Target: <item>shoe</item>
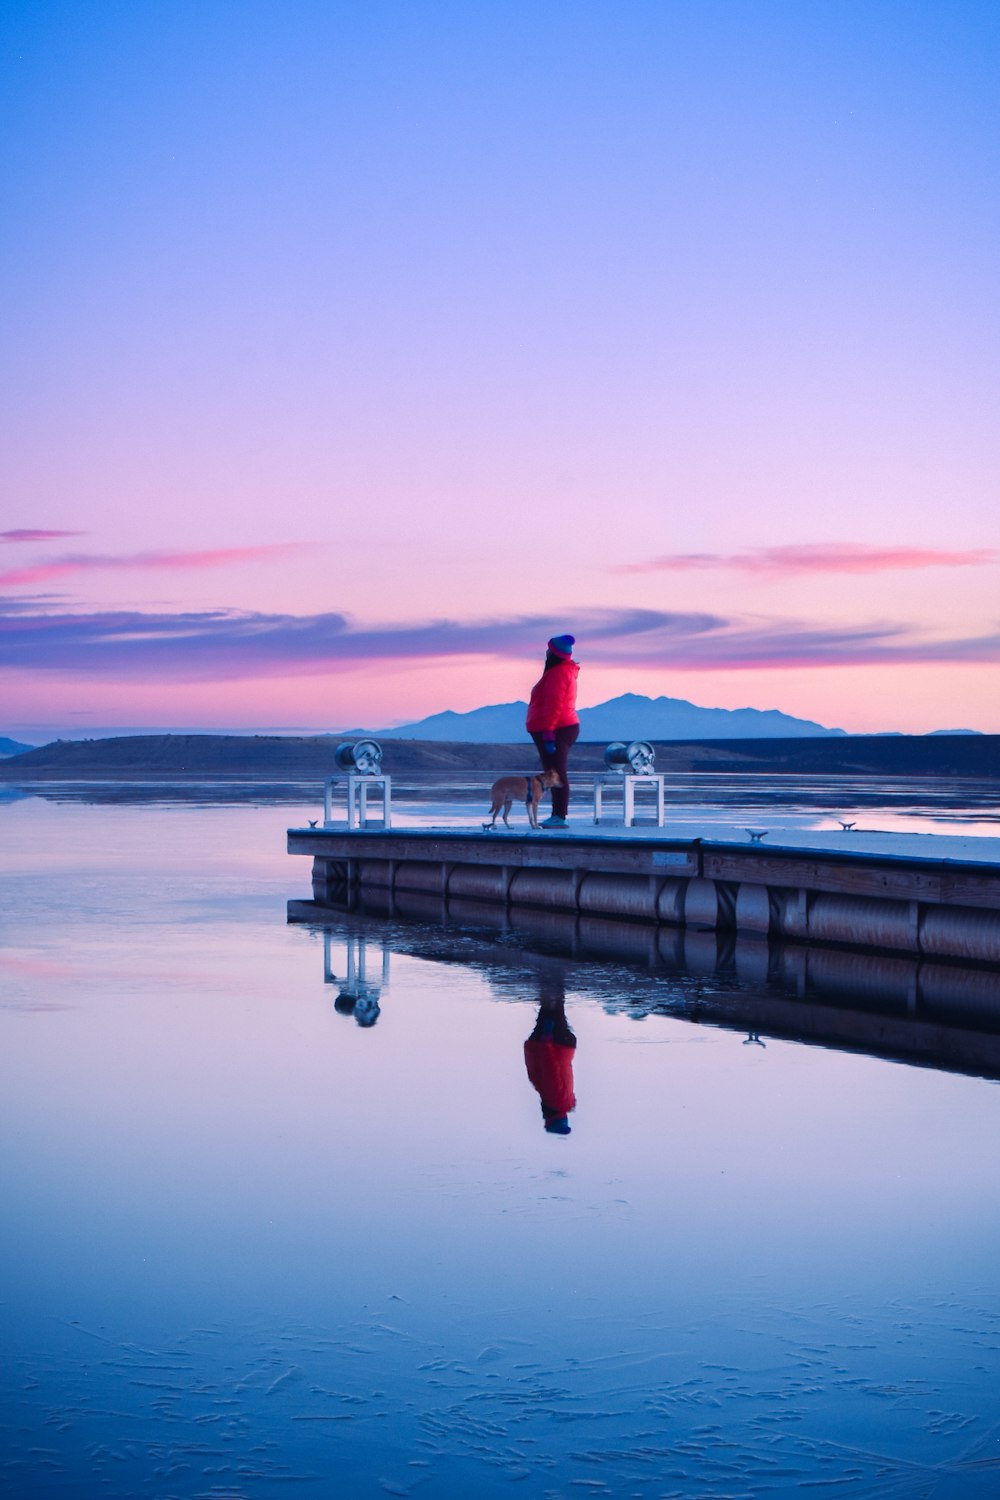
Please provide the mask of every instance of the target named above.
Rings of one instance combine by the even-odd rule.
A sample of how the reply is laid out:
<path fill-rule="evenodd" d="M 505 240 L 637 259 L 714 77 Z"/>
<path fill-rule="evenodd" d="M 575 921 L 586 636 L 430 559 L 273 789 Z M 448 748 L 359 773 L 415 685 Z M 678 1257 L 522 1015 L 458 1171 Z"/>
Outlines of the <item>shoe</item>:
<path fill-rule="evenodd" d="M 569 827 L 567 818 L 553 815 L 541 822 L 540 827 L 547 829 L 565 829 Z"/>

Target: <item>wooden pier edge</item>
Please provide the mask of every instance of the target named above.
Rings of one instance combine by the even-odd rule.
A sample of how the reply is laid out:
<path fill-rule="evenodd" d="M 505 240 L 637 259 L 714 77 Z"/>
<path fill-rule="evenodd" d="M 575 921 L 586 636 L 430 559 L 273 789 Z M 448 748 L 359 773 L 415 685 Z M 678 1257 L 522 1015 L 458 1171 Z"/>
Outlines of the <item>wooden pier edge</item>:
<path fill-rule="evenodd" d="M 313 898 L 331 900 L 359 886 L 412 892 L 710 930 L 717 929 L 994 965 L 1000 964 L 1000 866 L 834 851 L 808 851 L 680 840 L 574 835 L 489 835 L 447 830 L 337 830 L 288 829 L 288 853 L 312 856 Z"/>

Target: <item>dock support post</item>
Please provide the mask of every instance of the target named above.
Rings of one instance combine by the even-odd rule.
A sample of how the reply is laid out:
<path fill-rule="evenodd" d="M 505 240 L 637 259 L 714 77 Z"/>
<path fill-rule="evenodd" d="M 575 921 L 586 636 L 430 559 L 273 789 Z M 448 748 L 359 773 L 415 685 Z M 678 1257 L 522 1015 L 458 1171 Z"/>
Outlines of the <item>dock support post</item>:
<path fill-rule="evenodd" d="M 804 889 L 777 888 L 770 891 L 769 900 L 771 911 L 770 919 L 771 930 L 785 937 L 805 939 L 808 935 L 808 892 Z"/>
<path fill-rule="evenodd" d="M 581 912 L 580 896 L 581 888 L 588 872 L 576 868 L 573 873 L 574 874 L 572 895 L 573 897 L 573 907 L 577 914 Z"/>
<path fill-rule="evenodd" d="M 920 954 L 920 921 L 921 913 L 919 901 L 911 901 L 908 905 L 908 919 L 910 935 L 911 951 L 915 954 Z"/>
<path fill-rule="evenodd" d="M 696 878 L 690 881 L 685 894 L 684 915 L 684 924 L 691 928 L 714 929 L 718 921 L 718 906 L 716 884 L 712 879 Z"/>
<path fill-rule="evenodd" d="M 770 932 L 771 921 L 770 898 L 766 885 L 742 882 L 738 886 L 735 903 L 735 923 L 738 930 L 763 934 Z"/>
<path fill-rule="evenodd" d="M 734 928 L 736 924 L 736 888 L 731 882 L 703 877 L 696 877 L 688 882 L 684 900 L 684 921 L 686 926 L 705 929 L 725 929 Z"/>

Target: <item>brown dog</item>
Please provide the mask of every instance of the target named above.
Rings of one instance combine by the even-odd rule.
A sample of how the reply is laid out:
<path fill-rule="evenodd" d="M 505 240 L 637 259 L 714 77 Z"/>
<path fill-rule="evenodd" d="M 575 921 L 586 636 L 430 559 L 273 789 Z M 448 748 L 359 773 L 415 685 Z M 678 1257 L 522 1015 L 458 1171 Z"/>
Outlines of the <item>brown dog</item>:
<path fill-rule="evenodd" d="M 496 816 L 501 810 L 505 826 L 510 827 L 508 815 L 515 799 L 525 803 L 531 828 L 538 829 L 537 810 L 544 790 L 562 785 L 558 771 L 549 769 L 529 776 L 506 776 L 498 779 L 492 786 L 491 822 L 483 824 L 484 831 L 495 828 Z"/>

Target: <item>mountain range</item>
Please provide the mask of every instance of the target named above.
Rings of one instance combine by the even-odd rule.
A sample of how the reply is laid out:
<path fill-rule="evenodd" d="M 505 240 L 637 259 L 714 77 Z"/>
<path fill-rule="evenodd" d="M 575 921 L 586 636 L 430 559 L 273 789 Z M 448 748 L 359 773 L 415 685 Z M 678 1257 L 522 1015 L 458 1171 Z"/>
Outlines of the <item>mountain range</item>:
<path fill-rule="evenodd" d="M 6 737 L 0 736 L 0 757 L 9 757 L 21 754 L 33 748 L 31 745 Z"/>
<path fill-rule="evenodd" d="M 822 738 L 846 736 L 846 731 L 774 710 L 705 708 L 684 700 L 662 696 L 654 698 L 628 693 L 580 711 L 582 741 L 595 743 L 641 739 L 656 741 Z M 413 722 L 386 728 L 357 727 L 323 731 L 314 728 L 266 727 L 241 729 L 200 727 L 90 727 L 85 731 L 52 725 L 40 727 L 38 744 L 86 739 L 96 741 L 126 737 L 161 738 L 280 736 L 345 739 L 374 736 L 380 739 L 462 744 L 515 744 L 525 741 L 525 701 L 484 706 L 464 713 L 444 711 Z M 12 758 L 35 747 L 0 735 L 0 759 Z M 940 729 L 927 732 L 938 736 L 979 735 L 980 731 L 968 729 Z M 900 736 L 898 731 L 881 731 L 885 737 Z"/>
<path fill-rule="evenodd" d="M 779 738 L 844 735 L 846 731 L 791 716 L 776 710 L 704 708 L 684 700 L 662 696 L 654 698 L 628 693 L 592 707 L 579 710 L 582 741 L 602 741 Z M 519 701 L 488 706 L 463 713 L 447 711 L 401 726 L 373 731 L 379 739 L 412 739 L 485 743 L 513 743 L 523 738 L 527 703 Z"/>

